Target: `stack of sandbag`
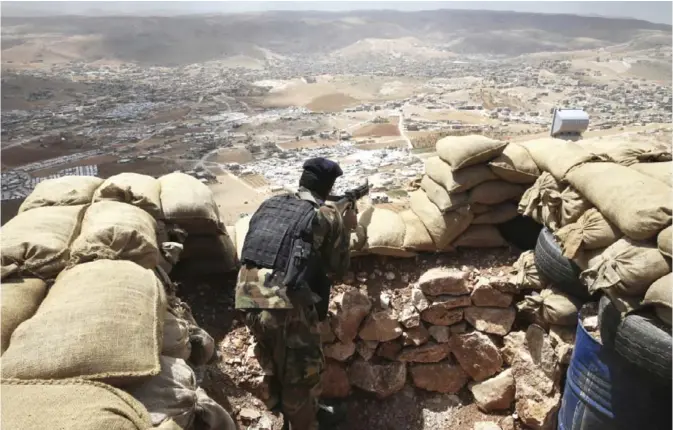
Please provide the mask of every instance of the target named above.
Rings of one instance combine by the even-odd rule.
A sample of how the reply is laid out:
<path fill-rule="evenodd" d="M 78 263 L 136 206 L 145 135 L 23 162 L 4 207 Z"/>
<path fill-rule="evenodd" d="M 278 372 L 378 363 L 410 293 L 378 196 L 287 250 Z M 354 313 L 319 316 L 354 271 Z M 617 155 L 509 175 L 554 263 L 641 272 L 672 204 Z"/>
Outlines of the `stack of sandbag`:
<path fill-rule="evenodd" d="M 516 144 L 509 144 L 482 136 L 473 135 L 457 137 L 446 137 L 437 142 L 436 149 L 438 156 L 427 159 L 425 166 L 425 175 L 421 182 L 421 190 L 411 194 L 411 209 L 420 219 L 428 231 L 438 251 L 461 247 L 497 247 L 507 245 L 495 225 L 508 221 L 517 216 L 517 203 L 525 189 L 525 184 L 533 183 L 539 174 L 537 167 L 524 148 Z"/>
<path fill-rule="evenodd" d="M 183 244 L 183 251 L 177 268 L 185 275 L 206 275 L 226 273 L 235 271 L 238 266 L 238 261 L 234 241 L 229 235 L 221 221 L 218 208 L 211 191 L 207 186 L 197 179 L 184 173 L 176 172 L 160 177 L 157 181 L 159 185 L 161 208 L 164 222 L 176 225 L 188 234 Z"/>

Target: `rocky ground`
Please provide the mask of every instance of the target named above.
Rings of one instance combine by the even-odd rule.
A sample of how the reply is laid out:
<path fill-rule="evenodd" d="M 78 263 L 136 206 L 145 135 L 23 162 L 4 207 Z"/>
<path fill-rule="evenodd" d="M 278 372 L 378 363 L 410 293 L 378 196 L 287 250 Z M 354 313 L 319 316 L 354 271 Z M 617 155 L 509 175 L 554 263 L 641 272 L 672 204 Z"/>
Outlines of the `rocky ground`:
<path fill-rule="evenodd" d="M 351 364 L 348 370 L 350 377 L 340 378 L 347 366 L 335 359 L 350 355 L 342 350 L 339 341 L 325 346 L 330 370 L 334 376 L 325 390 L 335 396 L 342 396 L 348 393 L 347 397 L 331 401 L 342 405 L 347 412 L 347 420 L 338 428 L 353 430 L 378 430 L 407 429 L 414 430 L 491 428 L 483 424 L 488 422 L 499 425 L 502 430 L 524 428 L 513 416 L 513 408 L 485 413 L 476 406 L 473 395 L 465 384 L 468 378 L 458 366 L 454 365 L 459 374 L 458 390 L 454 393 L 452 387 L 439 387 L 440 392 L 427 391 L 413 386 L 419 383 L 411 372 L 404 371 L 399 382 L 404 387 L 367 387 L 364 381 L 365 390 L 349 386 L 348 379 L 358 378 L 357 372 L 362 372 L 362 379 L 367 380 L 372 369 Z M 201 372 L 202 384 L 211 396 L 233 413 L 242 429 L 279 430 L 282 424 L 279 417 L 268 412 L 259 398 L 264 396 L 264 387 L 259 366 L 253 356 L 254 343 L 233 307 L 233 293 L 234 277 L 227 279 L 191 279 L 180 284 L 179 293 L 191 306 L 196 319 L 218 341 L 219 359 Z M 519 253 L 513 249 L 482 250 L 464 250 L 451 254 L 421 256 L 411 259 L 396 259 L 381 257 L 363 257 L 352 260 L 351 272 L 343 279 L 335 283 L 331 298 L 343 300 L 343 293 L 357 291 L 369 298 L 372 313 L 393 309 L 398 315 L 411 301 L 413 285 L 425 271 L 437 267 L 448 267 L 465 274 L 471 284 L 481 279 L 496 279 L 508 276 Z M 374 361 L 384 366 L 407 365 L 375 357 Z M 431 349 L 446 344 L 430 341 Z M 330 306 L 333 313 L 339 311 L 336 302 Z M 363 353 L 358 349 L 357 353 L 349 352 L 354 358 Z M 519 323 L 515 321 L 512 330 L 518 329 Z M 394 376 L 389 384 L 396 384 Z"/>

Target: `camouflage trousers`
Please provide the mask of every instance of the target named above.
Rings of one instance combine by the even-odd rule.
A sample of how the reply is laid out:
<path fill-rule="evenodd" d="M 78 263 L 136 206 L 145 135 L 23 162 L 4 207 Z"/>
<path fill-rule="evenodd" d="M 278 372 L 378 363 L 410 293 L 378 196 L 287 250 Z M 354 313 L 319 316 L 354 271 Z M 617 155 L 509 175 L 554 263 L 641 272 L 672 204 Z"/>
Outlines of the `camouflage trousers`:
<path fill-rule="evenodd" d="M 256 350 L 256 357 L 264 369 L 273 374 L 267 377 L 271 392 L 266 404 L 269 409 L 279 408 L 289 422 L 292 430 L 314 430 L 318 428 L 317 419 L 318 404 L 317 400 L 320 392 L 320 379 L 324 364 L 324 359 L 318 326 L 318 317 L 314 308 L 298 308 L 292 309 L 256 309 L 246 310 L 245 323 L 258 343 Z"/>

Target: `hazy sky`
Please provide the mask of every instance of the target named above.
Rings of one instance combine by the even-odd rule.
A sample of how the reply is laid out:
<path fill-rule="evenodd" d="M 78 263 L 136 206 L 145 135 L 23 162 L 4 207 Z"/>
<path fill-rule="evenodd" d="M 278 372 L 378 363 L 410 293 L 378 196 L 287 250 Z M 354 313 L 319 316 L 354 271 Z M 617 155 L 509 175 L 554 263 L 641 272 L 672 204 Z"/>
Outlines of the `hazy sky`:
<path fill-rule="evenodd" d="M 565 13 L 581 15 L 632 18 L 667 24 L 672 24 L 672 1 L 626 1 L 587 2 L 573 1 L 418 1 L 413 2 L 407 1 L 308 1 L 302 2 L 278 1 L 229 1 L 125 2 L 14 2 L 2 1 L 2 13 L 6 15 L 28 15 L 56 13 L 84 14 L 119 13 L 131 14 L 174 13 L 223 13 L 252 12 L 270 10 L 308 10 L 335 11 L 389 9 L 408 11 L 443 9 L 503 10 L 542 13 Z"/>

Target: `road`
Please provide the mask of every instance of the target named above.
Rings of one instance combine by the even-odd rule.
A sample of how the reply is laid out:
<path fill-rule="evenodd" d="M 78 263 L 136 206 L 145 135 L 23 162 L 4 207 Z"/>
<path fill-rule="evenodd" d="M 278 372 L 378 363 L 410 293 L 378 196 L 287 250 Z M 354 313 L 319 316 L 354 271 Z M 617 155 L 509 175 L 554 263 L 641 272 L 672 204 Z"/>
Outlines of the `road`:
<path fill-rule="evenodd" d="M 407 144 L 408 149 L 413 149 L 413 146 L 410 139 L 408 138 L 404 125 L 404 115 L 402 110 L 400 108 L 399 115 L 398 127 L 400 135 L 403 138 Z"/>

